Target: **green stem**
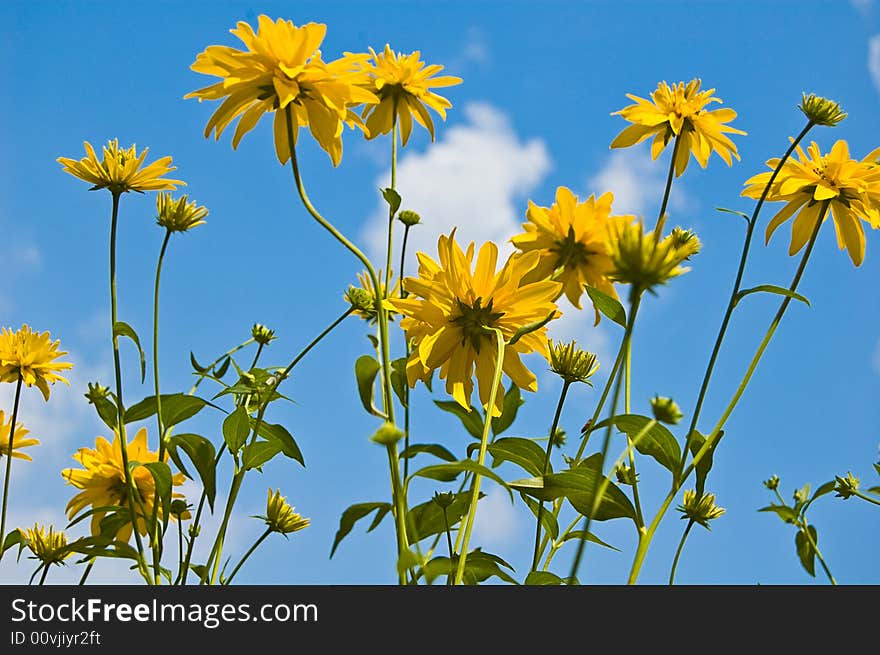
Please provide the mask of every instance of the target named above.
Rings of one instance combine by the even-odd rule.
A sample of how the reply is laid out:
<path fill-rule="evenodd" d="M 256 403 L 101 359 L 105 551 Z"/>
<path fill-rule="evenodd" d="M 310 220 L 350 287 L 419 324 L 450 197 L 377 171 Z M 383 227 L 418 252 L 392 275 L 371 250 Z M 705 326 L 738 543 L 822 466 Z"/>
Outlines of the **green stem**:
<path fill-rule="evenodd" d="M 395 220 L 395 212 L 393 207 L 389 206 L 386 260 L 385 283 L 386 294 L 390 292 L 391 278 L 391 265 L 393 254 L 393 228 Z M 396 181 L 398 128 L 396 106 L 397 101 L 395 99 L 395 110 L 393 115 L 392 132 L 391 176 L 390 188 L 396 192 Z"/>
<path fill-rule="evenodd" d="M 644 539 L 640 541 L 630 572 L 628 583 L 635 584 L 654 534 L 673 501 L 678 491 L 691 474 L 717 441 L 726 422 L 741 398 L 791 301 L 791 296 L 785 296 L 735 393 L 715 426 L 691 462 L 674 482 L 672 488 L 665 498 L 647 531 Z M 789 289 L 793 294 L 797 289 L 818 236 L 819 230 L 824 220 L 828 207 L 828 201 L 824 201 L 812 234 Z"/>
<path fill-rule="evenodd" d="M 543 468 L 543 475 L 547 475 L 550 470 L 551 451 L 554 443 L 554 439 L 565 400 L 567 394 L 572 382 L 566 379 L 563 384 L 558 402 L 556 408 L 549 435 Z M 540 501 L 537 515 L 534 547 L 531 571 L 536 571 L 538 566 L 540 555 L 539 551 L 540 547 L 542 531 L 541 521 L 543 517 L 544 507 L 544 503 Z"/>
<path fill-rule="evenodd" d="M 670 197 L 675 167 L 675 163 L 681 139 L 679 135 L 675 135 L 674 140 L 673 149 L 663 196 L 659 212 L 657 221 L 655 225 L 654 232 L 655 241 L 659 241 L 665 221 L 666 208 Z"/>
<path fill-rule="evenodd" d="M 272 528 L 267 528 L 265 531 L 250 548 L 241 559 L 225 582 L 226 586 L 230 584 L 237 573 L 250 556 L 272 532 Z"/>
<path fill-rule="evenodd" d="M 95 560 L 93 557 L 89 562 L 82 575 L 78 583 L 79 586 L 83 586 L 90 574 L 94 565 Z"/>
<path fill-rule="evenodd" d="M 410 391 L 409 384 L 403 384 L 404 396 L 404 449 L 407 450 L 410 444 Z M 400 284 L 400 292 L 401 298 L 405 298 L 407 294 L 403 287 L 403 283 L 405 267 L 405 257 L 410 225 L 405 225 L 402 243 L 399 274 Z M 409 359 L 410 354 L 409 343 L 404 332 L 404 342 L 405 350 L 404 363 L 404 368 Z M 408 468 L 409 458 L 405 458 L 403 466 L 403 475 L 404 479 L 408 478 Z"/>
<path fill-rule="evenodd" d="M 178 516 L 178 577 L 183 570 L 184 553 L 183 538 L 183 520 L 181 516 Z"/>
<path fill-rule="evenodd" d="M 503 369 L 505 342 L 502 332 L 497 328 L 489 328 L 495 333 L 497 345 L 496 363 L 485 413 L 484 427 L 479 449 L 478 464 L 483 467 L 488 446 L 492 417 L 495 406 L 498 388 L 500 385 Z M 460 585 L 463 581 L 471 533 L 473 526 L 479 495 L 482 477 L 479 473 L 475 473 L 472 485 L 471 499 L 464 529 L 464 534 L 455 577 L 455 584 Z"/>
<path fill-rule="evenodd" d="M 636 522 L 637 526 L 640 530 L 644 528 L 644 521 L 638 487 L 638 480 L 633 445 L 628 433 L 626 434 L 627 448 L 630 469 L 632 474 L 632 488 L 634 505 L 636 512 Z M 625 354 L 625 364 L 624 368 L 625 384 L 625 391 L 624 410 L 627 415 L 631 410 L 631 361 L 632 343 L 631 338 L 627 343 Z"/>
<path fill-rule="evenodd" d="M 856 490 L 852 490 L 850 493 L 853 495 L 858 497 L 868 502 L 876 505 L 880 505 L 880 500 L 874 498 Z"/>
<path fill-rule="evenodd" d="M 258 343 L 258 347 L 255 354 L 254 358 L 250 367 L 252 370 L 256 365 L 261 355 L 264 348 L 264 343 Z"/>
<path fill-rule="evenodd" d="M 621 370 L 619 371 L 612 396 L 611 408 L 598 466 L 596 481 L 594 485 L 594 498 L 590 516 L 586 516 L 584 520 L 584 533 L 579 540 L 578 546 L 571 571 L 570 578 L 575 580 L 586 544 L 586 536 L 589 532 L 591 521 L 591 516 L 595 514 L 601 502 L 602 497 L 599 493 L 606 458 L 613 430 L 622 381 L 624 377 Z M 634 287 L 631 291 L 632 301 L 627 323 L 621 346 L 621 352 L 624 357 L 628 349 L 641 300 L 642 293 Z M 604 487 L 601 494 L 604 495 Z"/>
<path fill-rule="evenodd" d="M 792 153 L 814 124 L 811 120 L 806 125 L 792 142 L 774 169 L 754 209 L 748 224 L 746 236 L 735 280 L 720 328 L 715 341 L 701 385 L 689 427 L 686 433 L 686 438 L 690 440 L 690 435 L 696 430 L 703 405 L 714 369 L 737 299 L 741 286 L 753 236 L 759 215 L 770 189 L 783 166 Z M 685 464 L 689 449 L 685 447 L 678 471 L 679 476 Z"/>
<path fill-rule="evenodd" d="M 6 462 L 3 491 L 2 510 L 0 513 L 0 559 L 1 561 L 4 553 L 3 546 L 5 542 L 6 534 L 5 530 L 6 526 L 8 499 L 10 484 L 14 436 L 20 402 L 20 398 L 23 381 L 20 370 L 17 380 L 7 448 L 6 454 Z"/>
<path fill-rule="evenodd" d="M 801 530 L 808 540 L 827 577 L 832 585 L 837 586 L 837 583 L 825 561 L 819 549 L 808 528 Z"/>
<path fill-rule="evenodd" d="M 122 386 L 121 364 L 116 326 L 118 319 L 118 310 L 116 272 L 116 251 L 118 215 L 120 192 L 112 192 L 112 209 L 110 239 L 110 289 L 111 311 L 111 327 L 117 409 L 117 418 L 124 482 L 127 490 L 126 497 L 138 554 L 138 567 L 141 574 L 149 584 L 155 584 L 145 563 L 145 551 L 137 525 L 138 521 L 134 506 L 134 498 L 137 492 L 130 469 L 127 450 L 128 445 L 125 425 Z"/>
<path fill-rule="evenodd" d="M 201 577 L 200 584 L 204 584 L 208 582 L 210 571 L 210 584 L 216 584 L 219 573 L 219 567 L 222 556 L 222 550 L 231 514 L 243 481 L 245 470 L 242 469 L 235 472 L 232 481 L 222 521 Z"/>
<path fill-rule="evenodd" d="M 674 585 L 675 575 L 678 563 L 686 541 L 691 530 L 694 524 L 694 520 L 690 519 L 687 524 L 679 543 L 674 557 L 670 572 L 669 581 L 670 586 Z"/>
<path fill-rule="evenodd" d="M 447 508 L 445 505 L 442 509 L 443 511 L 445 531 L 447 541 L 450 564 L 450 570 L 447 576 L 447 586 L 451 586 L 453 582 L 452 567 L 454 560 L 454 556 L 455 552 L 453 547 L 450 528 L 448 520 Z"/>
<path fill-rule="evenodd" d="M 47 577 L 49 570 L 50 566 L 48 563 L 44 565 L 43 572 L 38 583 L 38 586 L 43 586 Z"/>
<path fill-rule="evenodd" d="M 548 570 L 553 558 L 565 542 L 565 537 L 574 530 L 580 519 L 580 517 L 576 516 L 565 530 L 560 534 L 558 539 L 553 542 L 542 567 L 543 572 Z M 549 533 L 545 538 L 549 538 Z M 541 550 L 543 551 L 543 546 Z"/>

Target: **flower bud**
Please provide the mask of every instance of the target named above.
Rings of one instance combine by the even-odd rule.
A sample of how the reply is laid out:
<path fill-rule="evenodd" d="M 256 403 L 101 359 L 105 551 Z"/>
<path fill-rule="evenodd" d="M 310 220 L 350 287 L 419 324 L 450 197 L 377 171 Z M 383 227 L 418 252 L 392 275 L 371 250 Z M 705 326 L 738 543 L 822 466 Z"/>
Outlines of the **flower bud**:
<path fill-rule="evenodd" d="M 850 498 L 859 488 L 860 482 L 859 478 L 854 477 L 850 471 L 845 477 L 835 476 L 835 488 L 836 496 L 845 499 Z"/>
<path fill-rule="evenodd" d="M 255 323 L 252 328 L 252 338 L 259 344 L 263 346 L 267 345 L 276 338 L 274 335 L 274 331 L 259 323 Z"/>
<path fill-rule="evenodd" d="M 304 529 L 310 525 L 310 519 L 304 518 L 299 514 L 287 503 L 286 498 L 280 495 L 280 490 L 276 490 L 268 489 L 266 516 L 257 518 L 262 518 L 273 532 L 277 532 L 283 534 L 287 534 Z"/>
<path fill-rule="evenodd" d="M 798 107 L 805 115 L 809 120 L 818 125 L 833 127 L 846 118 L 848 114 L 842 110 L 840 104 L 829 99 L 812 94 L 807 95 L 805 92 L 802 96 L 802 101 Z"/>
<path fill-rule="evenodd" d="M 615 468 L 615 475 L 619 483 L 632 486 L 637 483 L 637 476 L 632 467 L 622 463 Z"/>
<path fill-rule="evenodd" d="M 91 405 L 101 400 L 107 399 L 111 393 L 109 388 L 97 382 L 91 383 L 88 383 L 88 391 L 84 395 Z"/>
<path fill-rule="evenodd" d="M 390 446 L 395 444 L 405 436 L 403 431 L 402 431 L 394 424 L 390 422 L 385 422 L 374 434 L 371 438 L 371 440 L 381 445 Z"/>
<path fill-rule="evenodd" d="M 715 494 L 705 494 L 698 496 L 695 490 L 686 490 L 683 495 L 683 504 L 676 509 L 683 513 L 683 519 L 687 518 L 700 525 L 705 528 L 709 529 L 709 522 L 719 517 L 725 513 L 725 510 L 715 504 Z"/>
<path fill-rule="evenodd" d="M 763 482 L 764 486 L 769 490 L 773 491 L 777 489 L 779 485 L 780 480 L 777 475 L 773 475 L 772 477 L 767 480 Z"/>
<path fill-rule="evenodd" d="M 185 232 L 197 226 L 205 223 L 204 219 L 208 214 L 208 210 L 203 206 L 198 206 L 194 200 L 189 202 L 186 194 L 174 201 L 170 193 L 160 193 L 157 197 L 157 223 L 171 232 Z"/>
<path fill-rule="evenodd" d="M 681 420 L 683 416 L 679 408 L 672 398 L 656 395 L 650 401 L 653 414 L 656 420 L 662 423 L 673 425 L 677 424 Z"/>
<path fill-rule="evenodd" d="M 397 217 L 402 223 L 408 227 L 411 227 L 420 223 L 421 221 L 420 215 L 414 211 L 410 210 L 404 210 L 398 213 Z"/>
<path fill-rule="evenodd" d="M 554 433 L 550 437 L 553 446 L 557 448 L 561 448 L 565 445 L 567 437 L 566 431 L 561 428 L 557 427 Z"/>
<path fill-rule="evenodd" d="M 445 510 L 450 506 L 451 506 L 455 499 L 455 496 L 453 492 L 444 492 L 446 493 L 435 492 L 433 498 L 433 502 Z"/>
<path fill-rule="evenodd" d="M 565 344 L 558 341 L 548 340 L 550 369 L 568 383 L 580 382 L 590 384 L 589 380 L 599 368 L 596 354 L 587 351 L 579 348 L 575 340 Z"/>

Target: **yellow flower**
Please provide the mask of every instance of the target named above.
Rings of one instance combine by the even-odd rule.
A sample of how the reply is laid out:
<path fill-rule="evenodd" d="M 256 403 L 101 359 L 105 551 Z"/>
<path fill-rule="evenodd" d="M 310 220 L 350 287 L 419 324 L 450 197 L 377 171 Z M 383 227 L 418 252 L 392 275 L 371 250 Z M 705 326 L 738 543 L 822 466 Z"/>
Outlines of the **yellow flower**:
<path fill-rule="evenodd" d="M 106 188 L 115 194 L 133 191 L 140 192 L 156 190 L 173 190 L 180 185 L 186 185 L 181 181 L 161 177 L 177 168 L 171 165 L 172 160 L 170 156 L 163 157 L 142 168 L 145 159 L 149 149 L 145 148 L 138 156 L 135 144 L 128 149 L 120 148 L 117 139 L 112 139 L 103 148 L 103 158 L 99 161 L 91 144 L 87 140 L 84 144 L 87 156 L 79 161 L 61 156 L 56 160 L 62 165 L 65 172 L 93 185 L 91 191 Z"/>
<path fill-rule="evenodd" d="M 280 495 L 280 490 L 274 491 L 270 488 L 268 492 L 266 516 L 262 517 L 271 530 L 283 534 L 287 534 L 304 529 L 310 525 L 310 518 L 304 518 L 299 514 L 287 503 L 286 498 Z"/>
<path fill-rule="evenodd" d="M 70 484 L 82 490 L 68 502 L 66 509 L 70 519 L 88 506 L 94 508 L 118 506 L 128 509 L 128 491 L 126 487 L 119 434 L 117 432 L 112 443 L 99 436 L 95 442 L 95 448 L 82 448 L 72 457 L 84 467 L 80 469 L 69 468 L 62 471 L 63 478 Z M 132 472 L 134 484 L 140 498 L 140 503 L 134 502 L 139 534 L 147 534 L 145 516 L 152 516 L 155 494 L 155 482 L 149 470 L 143 466 L 137 466 Z M 158 461 L 158 455 L 148 449 L 146 428 L 141 428 L 127 447 L 128 461 L 143 464 Z M 107 511 L 99 511 L 92 515 L 91 528 L 92 535 L 100 535 L 100 524 Z M 127 543 L 132 533 L 132 526 L 130 522 L 121 527 L 115 537 Z M 174 485 L 181 485 L 184 481 L 183 473 L 176 473 L 172 479 Z M 183 497 L 175 492 L 174 497 Z"/>
<path fill-rule="evenodd" d="M 540 256 L 537 266 L 527 277 L 527 282 L 550 278 L 563 283 L 562 289 L 570 302 L 577 308 L 581 308 L 580 299 L 586 285 L 592 286 L 615 298 L 617 294 L 608 276 L 613 266 L 608 254 L 607 237 L 607 226 L 609 221 L 618 219 L 610 216 L 613 195 L 607 192 L 597 199 L 592 195 L 581 203 L 573 192 L 565 187 L 558 187 L 556 194 L 556 199 L 551 207 L 540 207 L 530 201 L 526 216 L 528 220 L 523 226 L 525 232 L 512 238 L 514 246 L 524 252 L 538 252 Z M 598 324 L 600 314 L 596 311 L 596 320 Z"/>
<path fill-rule="evenodd" d="M 419 276 L 406 278 L 402 284 L 410 296 L 405 299 L 390 299 L 385 302 L 404 316 L 401 325 L 413 347 L 407 366 L 407 376 L 410 387 L 418 380 L 427 380 L 435 369 L 439 369 L 439 377 L 446 380 L 446 391 L 463 407 L 469 410 L 475 371 L 482 405 L 487 405 L 491 389 L 497 351 L 496 337 L 488 328 L 499 328 L 507 341 L 520 329 L 551 315 L 560 316 L 554 300 L 561 293 L 561 284 L 547 279 L 526 284 L 523 278 L 538 265 L 541 253 L 533 252 L 512 255 L 496 273 L 498 247 L 489 241 L 481 247 L 474 263 L 475 248 L 472 242 L 466 252 L 455 242 L 454 234 L 441 236 L 438 243 L 439 263 L 419 251 Z M 535 352 L 548 357 L 546 327 L 540 327 L 504 350 L 503 370 L 518 387 L 531 391 L 537 390 L 536 378 L 521 361 L 520 354 Z M 503 394 L 496 394 L 496 405 L 492 410 L 493 415 L 500 414 Z"/>
<path fill-rule="evenodd" d="M 68 381 L 57 373 L 72 368 L 73 364 L 69 362 L 58 362 L 54 361 L 68 352 L 58 350 L 61 341 L 51 341 L 49 332 L 37 333 L 25 324 L 16 333 L 10 328 L 3 328 L 0 334 L 0 382 L 16 383 L 20 376 L 24 384 L 29 387 L 34 385 L 38 387 L 47 401 L 50 394 L 49 385 L 59 381 L 69 385 Z"/>
<path fill-rule="evenodd" d="M 185 232 L 206 222 L 202 220 L 208 215 L 208 210 L 203 206 L 197 206 L 195 201 L 188 202 L 188 195 L 183 195 L 178 200 L 173 199 L 170 193 L 160 193 L 157 197 L 157 224 L 172 232 Z"/>
<path fill-rule="evenodd" d="M 710 529 L 710 521 L 717 519 L 725 513 L 725 509 L 715 504 L 716 497 L 715 494 L 705 494 L 698 496 L 695 490 L 685 490 L 683 497 L 683 503 L 677 509 L 683 514 L 682 519 L 688 519 L 698 524 L 707 529 Z"/>
<path fill-rule="evenodd" d="M 846 248 L 854 264 L 858 266 L 863 262 L 865 250 L 865 234 L 861 221 L 865 221 L 874 229 L 880 228 L 880 166 L 876 162 L 880 149 L 876 150 L 860 161 L 851 159 L 847 142 L 838 140 L 827 155 L 822 155 L 818 145 L 813 141 L 805 153 L 801 146 L 797 146 L 797 157 L 791 157 L 786 161 L 765 198 L 770 201 L 787 201 L 786 205 L 773 217 L 766 229 L 766 242 L 779 226 L 794 216 L 789 254 L 793 255 L 802 249 L 812 235 L 825 200 L 829 202 L 829 212 L 833 218 L 839 249 Z M 748 179 L 742 195 L 759 199 L 773 173 L 765 172 Z M 777 157 L 766 162 L 774 170 L 780 161 Z"/>
<path fill-rule="evenodd" d="M 380 294 L 377 294 L 371 278 L 367 272 L 362 272 L 357 275 L 360 287 L 350 286 L 344 295 L 345 300 L 349 303 L 354 310 L 354 314 L 374 324 L 377 319 L 377 305 L 383 298 L 399 296 L 400 280 L 395 280 L 390 290 L 386 289 L 384 273 L 380 268 L 377 274 L 380 284 Z M 394 311 L 388 311 L 389 320 L 394 320 Z"/>
<path fill-rule="evenodd" d="M 13 444 L 12 457 L 21 459 L 32 462 L 32 458 L 27 454 L 19 451 L 19 449 L 36 445 L 40 443 L 38 439 L 32 438 L 24 438 L 29 432 L 19 421 L 16 425 L 13 435 L 12 446 Z M 3 410 L 0 410 L 0 459 L 9 453 L 9 447 L 10 433 L 12 429 L 11 421 L 11 417 L 7 420 Z"/>
<path fill-rule="evenodd" d="M 274 112 L 274 138 L 277 157 L 283 165 L 290 159 L 287 117 L 288 107 L 295 123 L 291 127 L 294 143 L 300 127 L 309 127 L 312 134 L 336 166 L 341 161 L 343 124 L 360 125 L 360 120 L 350 107 L 379 101 L 374 95 L 358 85 L 365 77 L 354 69 L 368 55 L 351 55 L 329 63 L 323 62 L 319 48 L 326 32 L 326 24 L 310 23 L 299 27 L 280 18 L 273 22 L 267 15 L 259 15 L 257 32 L 247 23 L 240 22 L 230 31 L 244 43 L 246 50 L 223 46 L 208 46 L 197 58 L 191 69 L 197 72 L 222 78 L 219 82 L 185 95 L 200 100 L 224 100 L 205 126 L 205 137 L 214 132 L 217 139 L 231 122 L 241 116 L 231 142 L 236 149 L 242 137 L 253 128 L 264 114 Z"/>
<path fill-rule="evenodd" d="M 724 124 L 736 118 L 736 111 L 726 108 L 708 111 L 704 108 L 712 102 L 722 103 L 720 99 L 713 96 L 715 89 L 700 91 L 701 80 L 695 79 L 688 83 L 680 82 L 670 86 L 665 82 L 661 82 L 648 100 L 630 94 L 626 96 L 636 103 L 612 114 L 621 116 L 633 124 L 622 131 L 611 144 L 611 148 L 630 147 L 654 135 L 651 150 L 652 159 L 656 159 L 674 135 L 680 139 L 674 165 L 676 176 L 680 176 L 686 169 L 691 152 L 704 169 L 713 150 L 730 166 L 732 162 L 731 156 L 740 159 L 735 145 L 724 133 L 745 135 L 747 133 Z"/>
<path fill-rule="evenodd" d="M 44 526 L 35 523 L 33 528 L 19 530 L 23 537 L 24 543 L 33 554 L 35 558 L 47 565 L 54 564 L 60 564 L 73 553 L 67 549 L 68 543 L 64 531 L 55 531 L 54 527 L 50 525 L 47 530 Z"/>
<path fill-rule="evenodd" d="M 445 110 L 453 106 L 448 99 L 432 92 L 432 88 L 453 86 L 461 83 L 463 79 L 452 76 L 433 77 L 443 69 L 443 65 L 426 65 L 420 58 L 420 50 L 407 55 L 395 52 L 386 44 L 384 51 L 378 54 L 370 47 L 371 60 L 365 60 L 361 69 L 370 76 L 366 87 L 378 96 L 380 103 L 366 106 L 363 113 L 367 129 L 367 139 L 391 132 L 395 116 L 399 122 L 402 144 L 406 145 L 412 130 L 412 119 L 429 131 L 433 142 L 435 136 L 434 125 L 428 108 L 434 109 L 445 121 Z"/>
<path fill-rule="evenodd" d="M 599 368 L 597 355 L 580 348 L 574 339 L 567 343 L 551 340 L 548 344 L 550 369 L 568 383 L 580 382 L 591 385 L 590 379 Z"/>
<path fill-rule="evenodd" d="M 682 266 L 683 262 L 699 252 L 702 244 L 693 232 L 676 227 L 666 237 L 658 238 L 654 231 L 645 232 L 642 218 L 632 223 L 626 216 L 609 224 L 609 254 L 614 266 L 609 275 L 614 281 L 629 284 L 638 289 L 652 291 L 655 286 L 664 284 L 673 278 L 688 272 L 690 268 Z"/>

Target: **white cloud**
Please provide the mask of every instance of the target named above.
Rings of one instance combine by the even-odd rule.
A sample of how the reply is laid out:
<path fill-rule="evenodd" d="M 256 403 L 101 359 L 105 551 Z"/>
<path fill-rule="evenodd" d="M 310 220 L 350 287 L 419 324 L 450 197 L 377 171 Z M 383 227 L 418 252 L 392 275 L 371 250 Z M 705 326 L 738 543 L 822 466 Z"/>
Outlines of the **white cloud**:
<path fill-rule="evenodd" d="M 465 62 L 473 62 L 479 64 L 485 64 L 489 63 L 491 58 L 487 43 L 483 34 L 479 29 L 472 27 L 468 30 L 466 40 L 460 52 L 461 59 Z"/>
<path fill-rule="evenodd" d="M 398 188 L 403 199 L 403 208 L 420 212 L 423 223 L 411 229 L 407 251 L 414 253 L 419 249 L 435 256 L 437 237 L 457 226 L 459 242 L 494 240 L 509 252 L 513 249 L 506 241 L 520 229 L 526 197 L 543 180 L 552 165 L 545 143 L 539 139 L 524 141 L 515 133 L 506 115 L 489 104 L 472 102 L 463 108 L 468 122 L 442 130 L 440 140 L 423 152 L 406 152 L 398 164 Z M 365 226 L 364 237 L 372 255 L 383 252 L 387 236 L 387 206 L 380 200 Z M 387 186 L 387 172 L 377 177 L 377 186 Z"/>
<path fill-rule="evenodd" d="M 23 244 L 19 243 L 15 244 L 7 243 L 5 248 L 0 254 L 0 260 L 4 261 L 8 270 L 18 272 L 23 270 L 30 271 L 38 269 L 42 262 L 42 255 L 39 249 L 33 244 Z"/>
<path fill-rule="evenodd" d="M 589 193 L 600 194 L 610 190 L 614 195 L 613 212 L 619 214 L 654 215 L 658 209 L 665 186 L 666 167 L 652 160 L 647 149 L 634 148 L 613 151 L 604 165 L 588 182 Z M 671 209 L 683 209 L 688 203 L 680 182 L 675 183 L 671 193 L 669 205 Z"/>
<path fill-rule="evenodd" d="M 481 545 L 488 550 L 498 547 L 507 545 L 517 536 L 521 524 L 515 508 L 511 503 L 509 495 L 502 489 L 498 487 L 493 487 L 487 492 L 485 497 L 478 504 L 474 522 L 472 543 Z"/>
<path fill-rule="evenodd" d="M 873 82 L 876 88 L 880 91 L 880 34 L 870 37 L 868 44 L 868 60 L 867 65 Z"/>

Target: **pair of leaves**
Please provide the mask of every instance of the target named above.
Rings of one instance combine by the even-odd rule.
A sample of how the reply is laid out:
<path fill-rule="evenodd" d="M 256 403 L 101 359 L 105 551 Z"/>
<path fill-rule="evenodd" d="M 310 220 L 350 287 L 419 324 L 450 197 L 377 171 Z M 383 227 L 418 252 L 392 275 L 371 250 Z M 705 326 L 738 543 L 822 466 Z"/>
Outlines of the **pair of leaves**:
<path fill-rule="evenodd" d="M 593 430 L 608 426 L 612 421 L 616 428 L 625 433 L 633 440 L 635 449 L 642 454 L 651 457 L 676 477 L 681 459 L 681 449 L 676 439 L 667 428 L 655 420 L 642 415 L 630 414 L 623 414 L 601 422 L 595 426 Z"/>
<path fill-rule="evenodd" d="M 433 465 L 422 468 L 411 474 L 409 479 L 420 477 L 446 482 L 454 481 L 460 475 L 465 472 L 491 479 L 507 490 L 513 502 L 513 494 L 507 483 L 492 470 L 469 459 L 459 461 Z"/>
<path fill-rule="evenodd" d="M 336 533 L 330 554 L 331 559 L 335 553 L 337 548 L 341 542 L 351 531 L 358 521 L 372 513 L 377 512 L 367 531 L 368 533 L 375 529 L 392 509 L 392 504 L 385 502 L 366 502 L 352 505 L 345 510 L 341 516 L 340 521 L 340 525 Z"/>
<path fill-rule="evenodd" d="M 488 446 L 488 451 L 493 457 L 493 468 L 505 461 L 511 462 L 519 466 L 532 476 L 538 476 L 543 475 L 545 466 L 546 452 L 533 440 L 520 437 L 506 437 L 498 439 Z"/>
<path fill-rule="evenodd" d="M 497 577 L 507 583 L 517 585 L 517 581 L 505 570 L 514 571 L 513 567 L 499 556 L 485 552 L 478 548 L 468 554 L 464 568 L 463 583 L 469 585 L 476 585 L 492 577 Z M 458 557 L 451 558 L 444 556 L 434 558 L 422 566 L 417 575 L 420 577 L 424 576 L 427 582 L 431 585 L 439 576 L 455 576 L 458 563 Z"/>
<path fill-rule="evenodd" d="M 189 433 L 172 436 L 168 441 L 169 454 L 177 467 L 190 479 L 194 479 L 184 466 L 178 451 L 182 450 L 188 457 L 195 467 L 212 511 L 216 494 L 216 454 L 215 449 L 211 441 L 201 435 Z"/>
<path fill-rule="evenodd" d="M 196 415 L 207 405 L 215 406 L 199 397 L 181 393 L 175 394 L 161 394 L 162 416 L 164 428 L 168 429 Z M 126 424 L 143 420 L 157 414 L 157 402 L 155 396 L 149 396 L 125 410 L 124 419 Z"/>

